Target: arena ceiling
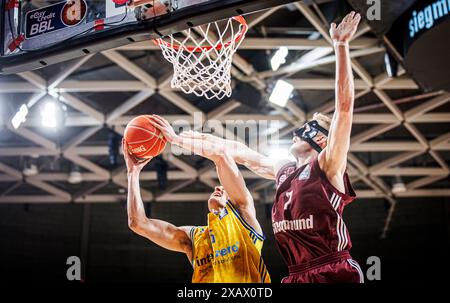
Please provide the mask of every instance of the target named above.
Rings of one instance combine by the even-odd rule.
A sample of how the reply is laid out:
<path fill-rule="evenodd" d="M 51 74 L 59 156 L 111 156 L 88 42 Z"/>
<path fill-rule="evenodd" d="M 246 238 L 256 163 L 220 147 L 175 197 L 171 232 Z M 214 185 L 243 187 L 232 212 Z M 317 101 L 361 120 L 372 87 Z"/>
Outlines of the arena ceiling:
<path fill-rule="evenodd" d="M 183 120 L 193 123 L 195 111 L 205 120 L 279 120 L 281 124 L 280 137 L 282 144 L 289 145 L 292 130 L 318 111 L 332 114 L 334 106 L 334 57 L 328 32 L 329 21 L 339 21 L 341 16 L 329 13 L 336 10 L 329 1 L 318 1 L 309 6 L 301 2 L 275 8 L 249 16 L 250 31 L 234 59 L 232 72 L 237 91 L 243 82 L 261 92 L 263 100 L 250 100 L 238 97 L 223 101 L 207 101 L 170 89 L 171 66 L 151 42 L 136 43 L 54 66 L 0 78 L 0 138 L 0 203 L 56 203 L 117 202 L 125 200 L 126 176 L 123 160 L 119 159 L 118 166 L 111 170 L 108 160 L 108 134 L 111 129 L 122 135 L 126 123 L 135 115 L 154 113 L 162 115 L 170 121 Z M 381 38 L 374 35 L 368 25 L 363 23 L 351 45 L 352 66 L 355 74 L 356 95 L 354 123 L 348 168 L 359 198 L 384 198 L 393 203 L 399 198 L 449 196 L 450 126 L 450 92 L 425 92 L 400 68 L 399 77 L 391 78 L 385 73 L 384 62 L 385 48 Z M 174 156 L 168 147 L 164 156 L 169 165 L 167 189 L 158 189 L 155 165 L 151 165 L 142 173 L 144 201 L 164 202 L 177 201 L 205 201 L 218 181 L 212 163 L 195 156 Z M 40 107 L 47 98 L 56 98 L 66 105 L 65 126 L 51 132 L 41 127 Z M 285 108 L 276 107 L 266 101 L 274 82 L 281 78 L 293 84 L 297 92 Z M 243 173 L 250 188 L 260 202 L 268 201 L 274 185 L 243 168 Z M 288 62 L 277 71 L 272 71 L 269 64 L 271 56 L 281 45 L 290 49 Z M 27 120 L 18 130 L 12 127 L 9 121 L 23 103 L 31 109 Z M 24 177 L 23 166 L 28 157 L 37 157 L 39 173 L 34 176 Z M 83 182 L 71 185 L 68 180 L 71 169 L 75 165 L 81 170 Z M 392 186 L 400 177 L 407 190 L 393 193 Z M 234 135 L 229 129 L 226 135 Z"/>

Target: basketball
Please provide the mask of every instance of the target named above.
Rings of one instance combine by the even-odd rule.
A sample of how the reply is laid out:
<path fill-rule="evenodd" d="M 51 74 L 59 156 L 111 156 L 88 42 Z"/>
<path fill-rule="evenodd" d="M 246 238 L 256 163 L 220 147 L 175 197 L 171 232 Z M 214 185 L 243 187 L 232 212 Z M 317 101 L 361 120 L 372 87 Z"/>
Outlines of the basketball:
<path fill-rule="evenodd" d="M 125 130 L 124 135 L 129 152 L 138 159 L 147 159 L 158 156 L 164 149 L 166 145 L 166 140 L 161 132 L 151 124 L 150 120 L 153 119 L 148 115 L 142 115 L 137 117 L 136 117 L 129 122 Z"/>

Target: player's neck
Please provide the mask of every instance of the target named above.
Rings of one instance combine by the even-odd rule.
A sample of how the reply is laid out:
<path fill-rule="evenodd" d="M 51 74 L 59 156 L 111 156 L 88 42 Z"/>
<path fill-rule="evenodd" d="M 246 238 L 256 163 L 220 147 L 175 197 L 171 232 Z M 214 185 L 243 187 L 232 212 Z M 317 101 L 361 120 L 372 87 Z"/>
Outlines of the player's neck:
<path fill-rule="evenodd" d="M 311 151 L 303 153 L 297 156 L 296 161 L 297 159 L 297 167 L 300 167 L 310 162 L 316 157 L 317 157 L 317 152 L 316 152 L 313 150 L 311 150 Z"/>

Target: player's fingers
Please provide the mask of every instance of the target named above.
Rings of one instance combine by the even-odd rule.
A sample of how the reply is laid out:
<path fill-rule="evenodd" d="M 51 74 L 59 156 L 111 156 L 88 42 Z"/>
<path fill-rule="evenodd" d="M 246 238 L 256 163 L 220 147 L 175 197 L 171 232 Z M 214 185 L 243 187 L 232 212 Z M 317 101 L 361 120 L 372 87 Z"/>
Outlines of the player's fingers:
<path fill-rule="evenodd" d="M 353 20 L 354 23 L 357 24 L 359 23 L 361 19 L 361 15 L 358 13 Z"/>
<path fill-rule="evenodd" d="M 152 117 L 161 122 L 163 121 L 163 118 L 161 116 L 154 114 L 153 113 Z"/>
<path fill-rule="evenodd" d="M 349 21 L 353 20 L 354 17 L 356 13 L 357 12 L 353 11 L 349 14 L 348 22 Z"/>
<path fill-rule="evenodd" d="M 350 14 L 348 14 L 343 18 L 342 23 L 343 23 L 348 21 Z"/>
<path fill-rule="evenodd" d="M 336 23 L 332 23 L 331 26 L 331 30 L 334 31 L 337 27 Z"/>
<path fill-rule="evenodd" d="M 151 115 L 152 119 L 151 120 L 158 122 L 160 125 L 161 119 L 161 117 L 157 115 Z"/>
<path fill-rule="evenodd" d="M 157 115 L 155 115 L 154 118 L 155 120 L 161 127 L 166 128 L 170 127 L 170 124 L 163 118 Z"/>
<path fill-rule="evenodd" d="M 170 126 L 170 122 L 169 124 L 168 120 L 164 119 L 166 118 L 160 117 L 161 121 L 165 123 L 163 124 L 167 124 L 165 125 Z"/>
<path fill-rule="evenodd" d="M 348 22 L 352 20 L 354 15 L 354 11 L 350 12 L 349 15 L 348 13 L 344 19 L 345 22 Z"/>
<path fill-rule="evenodd" d="M 151 117 L 154 118 L 151 121 L 153 125 L 158 125 L 159 129 L 163 127 L 164 127 L 164 123 L 161 120 L 159 116 L 155 115 Z"/>
<path fill-rule="evenodd" d="M 161 125 L 156 121 L 150 121 L 148 122 L 160 131 L 163 132 L 163 131 L 165 128 L 165 127 Z"/>

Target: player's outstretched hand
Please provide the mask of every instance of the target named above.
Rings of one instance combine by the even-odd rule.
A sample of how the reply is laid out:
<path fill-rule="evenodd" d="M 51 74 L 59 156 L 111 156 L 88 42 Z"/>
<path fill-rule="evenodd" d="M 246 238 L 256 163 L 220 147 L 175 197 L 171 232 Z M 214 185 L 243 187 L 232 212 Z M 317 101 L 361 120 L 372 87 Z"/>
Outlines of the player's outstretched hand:
<path fill-rule="evenodd" d="M 122 138 L 122 149 L 127 169 L 127 174 L 129 174 L 135 172 L 140 172 L 151 160 L 151 158 L 141 162 L 137 161 L 137 160 L 134 156 L 129 153 L 127 146 L 126 140 Z"/>
<path fill-rule="evenodd" d="M 151 115 L 151 121 L 150 121 L 153 126 L 160 130 L 163 135 L 168 142 L 172 143 L 178 136 L 170 124 L 167 120 L 157 115 Z"/>
<path fill-rule="evenodd" d="M 346 43 L 350 41 L 353 37 L 356 32 L 359 23 L 361 19 L 361 15 L 356 13 L 353 11 L 347 15 L 337 27 L 335 23 L 331 23 L 330 35 L 333 41 L 338 42 L 342 42 Z"/>

